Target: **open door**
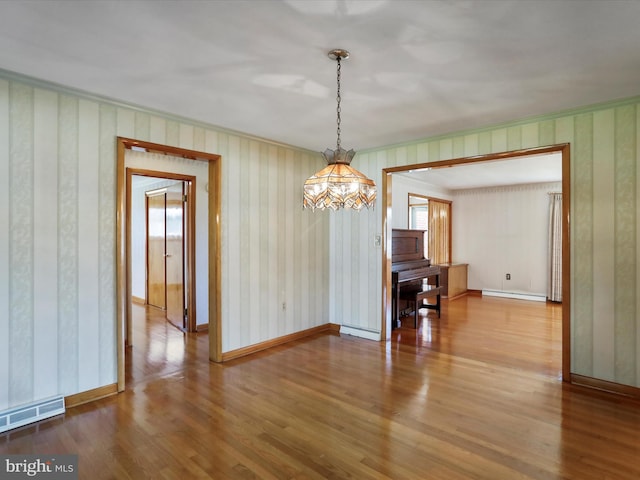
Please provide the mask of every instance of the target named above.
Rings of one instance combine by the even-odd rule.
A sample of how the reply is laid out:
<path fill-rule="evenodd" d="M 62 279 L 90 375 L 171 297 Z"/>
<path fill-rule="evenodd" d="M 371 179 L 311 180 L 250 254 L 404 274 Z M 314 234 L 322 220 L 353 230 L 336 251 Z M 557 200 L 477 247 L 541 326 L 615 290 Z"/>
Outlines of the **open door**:
<path fill-rule="evenodd" d="M 166 317 L 173 324 L 181 329 L 186 329 L 185 294 L 185 277 L 184 264 L 185 242 L 184 182 L 179 182 L 167 188 L 166 195 L 166 294 Z"/>
<path fill-rule="evenodd" d="M 166 319 L 180 329 L 187 329 L 185 307 L 185 186 L 183 181 L 179 181 L 169 186 L 156 190 L 146 192 L 147 226 L 147 304 L 166 310 Z"/>
<path fill-rule="evenodd" d="M 147 192 L 146 197 L 147 239 L 147 283 L 146 287 L 148 304 L 162 309 L 166 309 L 166 272 L 165 265 L 166 243 L 166 194 L 164 190 Z"/>
<path fill-rule="evenodd" d="M 186 299 L 188 331 L 197 332 L 196 303 L 196 263 L 195 252 L 196 224 L 195 220 L 196 202 L 196 175 L 166 171 L 163 164 L 156 158 L 148 166 L 161 168 L 140 168 L 133 165 L 144 165 L 136 160 L 127 165 L 126 153 L 133 150 L 178 157 L 187 163 L 205 162 L 207 173 L 201 180 L 208 186 L 206 197 L 208 216 L 206 221 L 200 223 L 207 238 L 207 260 L 201 260 L 200 264 L 206 267 L 207 284 L 203 290 L 208 302 L 208 307 L 203 316 L 209 318 L 201 331 L 208 330 L 209 342 L 209 357 L 211 361 L 222 362 L 221 289 L 221 257 L 219 251 L 221 240 L 220 224 L 221 212 L 221 155 L 191 150 L 127 138 L 117 137 L 117 179 L 116 244 L 117 334 L 118 338 L 117 357 L 117 391 L 125 391 L 126 367 L 126 353 L 133 337 L 132 318 L 132 298 L 141 299 L 147 292 L 132 295 L 132 287 L 134 280 L 140 285 L 146 285 L 145 243 L 144 219 L 133 214 L 135 200 L 132 186 L 133 178 L 137 176 L 179 180 L 183 181 L 188 200 L 183 211 L 185 216 L 185 258 L 184 263 L 185 277 L 184 294 Z"/>

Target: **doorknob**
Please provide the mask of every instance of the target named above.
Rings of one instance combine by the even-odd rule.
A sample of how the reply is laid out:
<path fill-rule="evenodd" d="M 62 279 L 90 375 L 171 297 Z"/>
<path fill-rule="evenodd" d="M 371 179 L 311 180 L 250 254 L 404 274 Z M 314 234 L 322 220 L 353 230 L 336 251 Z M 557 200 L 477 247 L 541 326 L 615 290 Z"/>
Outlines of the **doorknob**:
<path fill-rule="evenodd" d="M 166 257 L 170 257 L 172 255 L 170 254 L 165 254 L 162 256 Z"/>

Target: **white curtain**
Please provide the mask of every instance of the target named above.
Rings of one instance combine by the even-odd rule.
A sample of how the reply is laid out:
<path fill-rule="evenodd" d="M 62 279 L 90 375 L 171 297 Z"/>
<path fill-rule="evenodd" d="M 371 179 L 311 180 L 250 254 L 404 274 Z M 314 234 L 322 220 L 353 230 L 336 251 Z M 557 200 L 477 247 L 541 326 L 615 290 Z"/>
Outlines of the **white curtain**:
<path fill-rule="evenodd" d="M 549 276 L 547 290 L 547 298 L 551 301 L 562 302 L 562 193 L 549 193 L 549 243 L 548 254 Z"/>

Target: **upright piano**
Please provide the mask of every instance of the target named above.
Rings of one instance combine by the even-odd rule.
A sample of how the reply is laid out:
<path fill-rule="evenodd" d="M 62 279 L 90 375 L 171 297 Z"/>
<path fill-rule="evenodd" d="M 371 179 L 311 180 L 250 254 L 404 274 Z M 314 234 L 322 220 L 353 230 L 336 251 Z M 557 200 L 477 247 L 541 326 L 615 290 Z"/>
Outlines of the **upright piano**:
<path fill-rule="evenodd" d="M 437 310 L 440 315 L 440 284 L 439 279 L 440 267 L 431 265 L 430 260 L 424 257 L 424 241 L 425 231 L 408 229 L 393 229 L 392 234 L 392 328 L 400 327 L 400 299 L 414 299 L 415 322 L 417 328 L 418 308 L 429 308 Z M 437 303 L 433 305 L 419 305 L 418 300 L 422 302 L 420 293 L 425 293 L 437 297 Z M 431 286 L 423 290 L 424 279 L 428 279 Z"/>

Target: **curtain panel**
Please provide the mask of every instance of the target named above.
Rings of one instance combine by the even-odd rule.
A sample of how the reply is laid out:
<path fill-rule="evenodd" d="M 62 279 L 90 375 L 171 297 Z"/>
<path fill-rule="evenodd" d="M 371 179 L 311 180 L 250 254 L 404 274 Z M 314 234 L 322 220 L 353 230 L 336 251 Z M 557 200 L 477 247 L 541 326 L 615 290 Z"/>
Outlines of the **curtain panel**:
<path fill-rule="evenodd" d="M 429 199 L 429 206 L 428 250 L 432 264 L 437 264 L 450 263 L 451 259 L 450 254 L 451 211 L 451 204 L 448 202 L 443 202 Z"/>
<path fill-rule="evenodd" d="M 547 298 L 551 301 L 558 302 L 562 301 L 562 193 L 549 193 L 549 229 L 548 252 L 549 277 L 547 285 Z"/>

